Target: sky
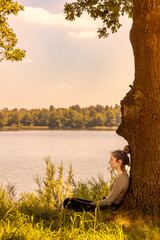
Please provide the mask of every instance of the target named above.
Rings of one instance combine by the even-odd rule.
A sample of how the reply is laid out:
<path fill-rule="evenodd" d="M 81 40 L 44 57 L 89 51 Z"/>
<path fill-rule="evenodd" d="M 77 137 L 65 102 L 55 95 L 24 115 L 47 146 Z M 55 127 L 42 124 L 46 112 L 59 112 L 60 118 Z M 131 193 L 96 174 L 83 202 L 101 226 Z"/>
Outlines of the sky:
<path fill-rule="evenodd" d="M 129 39 L 129 32 L 133 21 L 125 16 L 121 18 L 122 26 L 116 34 L 110 34 L 108 38 L 104 39 L 99 39 L 97 33 L 97 29 L 103 25 L 100 20 L 95 21 L 86 14 L 72 22 L 66 21 L 63 12 L 64 5 L 67 0 L 19 0 L 18 2 L 25 7 L 25 11 L 20 13 L 16 16 L 13 15 L 9 17 L 9 23 L 16 34 L 18 39 L 17 47 L 26 50 L 26 58 L 21 62 L 15 62 L 1 61 L 0 66 L 0 109 L 7 107 L 8 109 L 19 108 L 25 108 L 29 109 L 34 108 L 49 108 L 50 104 L 56 107 L 67 107 L 78 104 L 82 107 L 99 104 L 113 106 L 120 103 L 130 89 L 129 85 L 134 81 L 134 62 L 132 48 Z M 66 2 L 73 2 L 70 0 Z"/>

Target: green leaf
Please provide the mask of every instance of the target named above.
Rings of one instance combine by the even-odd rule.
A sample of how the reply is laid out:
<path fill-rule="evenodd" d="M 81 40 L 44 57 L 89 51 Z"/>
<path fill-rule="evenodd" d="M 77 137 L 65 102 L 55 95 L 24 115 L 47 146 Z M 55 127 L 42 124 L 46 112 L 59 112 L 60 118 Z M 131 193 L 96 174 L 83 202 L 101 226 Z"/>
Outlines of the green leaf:
<path fill-rule="evenodd" d="M 25 52 L 24 50 L 16 49 L 15 47 L 18 41 L 16 37 L 16 35 L 10 27 L 7 21 L 8 19 L 8 15 L 12 14 L 17 15 L 19 11 L 24 10 L 23 6 L 20 5 L 12 0 L 0 0 L 0 61 L 4 60 L 5 59 L 11 61 L 22 61 L 22 60 L 25 56 Z"/>
<path fill-rule="evenodd" d="M 103 27 L 99 28 L 98 29 L 98 34 L 100 38 L 104 38 L 108 37 L 109 34 L 107 30 L 110 29 L 112 33 L 115 33 L 121 26 L 120 22 L 119 21 L 121 15 L 127 14 L 129 18 L 133 17 L 133 0 L 77 0 L 76 2 L 70 3 L 64 5 L 64 12 L 66 16 L 66 20 L 70 20 L 71 21 L 75 20 L 76 17 L 80 17 L 81 16 L 83 12 L 87 12 L 90 16 L 92 18 L 95 20 L 99 17 L 102 21 Z"/>

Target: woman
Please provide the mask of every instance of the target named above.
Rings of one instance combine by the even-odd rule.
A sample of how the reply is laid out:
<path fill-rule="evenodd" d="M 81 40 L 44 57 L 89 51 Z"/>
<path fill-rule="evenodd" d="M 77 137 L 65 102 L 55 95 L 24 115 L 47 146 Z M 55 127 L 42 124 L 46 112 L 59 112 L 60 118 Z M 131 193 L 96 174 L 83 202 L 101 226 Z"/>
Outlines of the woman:
<path fill-rule="evenodd" d="M 122 201 L 128 189 L 129 185 L 129 178 L 126 171 L 125 166 L 130 164 L 129 163 L 129 158 L 127 154 L 131 153 L 130 152 L 130 148 L 127 144 L 127 146 L 125 146 L 123 151 L 121 150 L 117 150 L 112 152 L 111 155 L 109 163 L 110 163 L 112 169 L 115 169 L 117 172 L 117 176 L 113 182 L 110 187 L 110 191 L 107 197 L 102 200 L 95 202 L 88 200 L 76 198 L 67 198 L 64 202 L 64 208 L 72 209 L 76 211 L 81 211 L 85 210 L 86 211 L 90 211 L 95 210 L 96 206 L 101 207 L 99 208 L 103 210 L 106 209 L 117 209 Z"/>

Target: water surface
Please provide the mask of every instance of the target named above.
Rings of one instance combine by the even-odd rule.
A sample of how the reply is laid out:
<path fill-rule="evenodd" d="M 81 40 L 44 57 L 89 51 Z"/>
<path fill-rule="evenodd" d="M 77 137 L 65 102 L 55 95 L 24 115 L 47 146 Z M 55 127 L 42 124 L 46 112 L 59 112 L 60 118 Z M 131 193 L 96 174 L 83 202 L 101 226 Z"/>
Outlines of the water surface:
<path fill-rule="evenodd" d="M 55 131 L 49 130 L 42 130 L 36 131 L 26 131 L 0 132 L 0 144 L 1 148 L 0 155 L 0 181 L 5 184 L 9 182 L 16 185 L 17 195 L 21 192 L 31 192 L 36 189 L 36 185 L 33 180 L 33 176 L 37 174 L 44 175 L 45 169 L 45 163 L 43 157 L 50 156 L 52 161 L 59 165 L 62 160 L 65 170 L 65 175 L 68 168 L 68 164 L 72 163 L 75 179 L 76 180 L 81 179 L 85 180 L 91 178 L 92 176 L 96 177 L 99 173 L 104 175 L 105 179 L 109 178 L 108 164 L 110 152 L 117 149 L 122 149 L 127 142 L 121 137 L 117 135 L 114 131 L 92 131 L 60 130 Z"/>

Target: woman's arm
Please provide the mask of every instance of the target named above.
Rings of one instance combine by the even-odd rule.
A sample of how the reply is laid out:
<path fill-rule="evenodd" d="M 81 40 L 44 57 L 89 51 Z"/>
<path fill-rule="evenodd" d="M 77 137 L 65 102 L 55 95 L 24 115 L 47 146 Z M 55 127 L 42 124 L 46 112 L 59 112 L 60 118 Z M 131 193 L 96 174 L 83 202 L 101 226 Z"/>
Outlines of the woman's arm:
<path fill-rule="evenodd" d="M 117 178 L 112 189 L 109 193 L 107 197 L 105 197 L 107 198 L 96 202 L 91 202 L 90 205 L 97 206 L 95 205 L 102 206 L 108 206 L 112 204 L 119 195 L 123 189 L 127 188 L 126 180 L 125 182 L 124 179 L 119 178 L 118 180 Z M 129 182 L 128 180 L 128 184 L 129 186 Z"/>

